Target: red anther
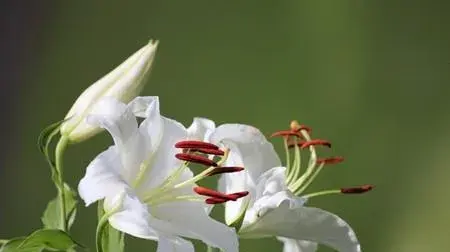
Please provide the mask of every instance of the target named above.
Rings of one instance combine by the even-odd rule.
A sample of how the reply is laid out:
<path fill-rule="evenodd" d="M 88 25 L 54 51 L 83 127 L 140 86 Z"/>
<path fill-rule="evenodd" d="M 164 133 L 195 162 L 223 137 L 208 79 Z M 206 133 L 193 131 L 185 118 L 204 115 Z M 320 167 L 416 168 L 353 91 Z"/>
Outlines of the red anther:
<path fill-rule="evenodd" d="M 364 185 L 357 187 L 341 188 L 341 193 L 346 194 L 359 194 L 367 192 L 373 189 L 375 187 L 372 185 Z"/>
<path fill-rule="evenodd" d="M 278 131 L 272 134 L 270 137 L 285 136 L 283 137 L 295 136 L 299 138 L 300 138 L 304 137 L 301 134 L 301 133 L 295 131 L 289 130 L 281 130 L 283 131 Z"/>
<path fill-rule="evenodd" d="M 211 176 L 219 174 L 228 173 L 239 172 L 245 169 L 242 167 L 217 167 L 209 173 L 208 176 Z"/>
<path fill-rule="evenodd" d="M 344 159 L 343 157 L 330 157 L 328 158 L 323 158 L 317 159 L 316 163 L 319 164 L 323 164 L 321 163 L 328 164 L 336 164 L 341 162 L 345 160 Z"/>
<path fill-rule="evenodd" d="M 248 191 L 240 191 L 242 192 L 231 193 L 233 194 L 229 194 L 227 195 L 232 196 L 236 197 L 236 200 L 243 197 L 247 196 L 249 193 Z"/>
<path fill-rule="evenodd" d="M 313 139 L 313 140 L 305 142 L 301 145 L 302 150 L 303 149 L 308 147 L 312 145 L 319 145 L 326 146 L 330 148 L 331 148 L 331 143 L 329 141 L 320 139 Z"/>
<path fill-rule="evenodd" d="M 195 163 L 201 164 L 203 165 L 216 167 L 217 165 L 217 163 L 205 157 L 198 155 L 191 154 L 185 153 L 179 153 L 175 155 L 176 158 L 181 160 L 190 162 Z"/>
<path fill-rule="evenodd" d="M 201 148 L 199 149 L 191 149 L 191 151 L 195 152 L 199 152 L 205 154 L 210 154 L 218 156 L 223 156 L 225 154 L 224 151 L 217 149 L 209 149 Z"/>
<path fill-rule="evenodd" d="M 307 142 L 303 141 L 299 141 L 297 142 L 292 141 L 288 142 L 288 148 L 292 148 L 296 146 L 302 147 L 301 146 L 305 143 Z"/>
<path fill-rule="evenodd" d="M 227 202 L 228 200 L 216 198 L 207 198 L 205 201 L 206 204 L 219 204 Z"/>
<path fill-rule="evenodd" d="M 219 149 L 219 147 L 213 144 L 201 141 L 189 140 L 185 140 L 187 141 L 181 141 L 175 144 L 175 148 L 195 149 Z"/>
<path fill-rule="evenodd" d="M 211 189 L 199 186 L 193 188 L 194 192 L 195 192 L 200 195 L 214 198 L 223 199 L 227 201 L 231 200 L 234 201 L 238 198 L 237 197 L 233 195 L 228 195 Z"/>

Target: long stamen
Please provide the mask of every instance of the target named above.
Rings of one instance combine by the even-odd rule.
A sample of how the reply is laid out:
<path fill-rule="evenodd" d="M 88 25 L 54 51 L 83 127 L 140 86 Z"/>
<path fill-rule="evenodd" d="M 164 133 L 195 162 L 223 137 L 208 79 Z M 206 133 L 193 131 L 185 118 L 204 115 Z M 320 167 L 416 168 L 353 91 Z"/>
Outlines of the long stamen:
<path fill-rule="evenodd" d="M 225 162 L 228 157 L 229 153 L 229 149 L 226 149 L 224 155 L 216 164 L 216 166 L 212 166 L 193 177 L 192 178 L 178 184 L 174 185 L 174 188 L 179 188 L 188 185 L 193 184 L 202 179 L 208 176 L 209 172 L 210 173 L 219 166 L 220 166 Z"/>
<path fill-rule="evenodd" d="M 286 135 L 283 139 L 285 151 L 286 153 L 286 166 L 288 174 L 291 172 L 289 171 L 293 168 L 290 165 L 290 155 L 288 142 L 289 138 L 290 137 L 286 137 Z"/>
<path fill-rule="evenodd" d="M 363 186 L 345 188 L 329 190 L 322 191 L 309 194 L 303 196 L 303 197 L 308 198 L 332 194 L 360 194 L 365 193 L 370 191 L 375 187 L 372 185 L 361 185 Z"/>
<path fill-rule="evenodd" d="M 287 180 L 287 184 L 289 184 L 295 180 L 299 176 L 301 169 L 301 158 L 300 147 L 297 145 L 294 146 L 295 150 L 295 156 L 294 160 L 293 169 L 290 170 L 288 174 Z"/>
<path fill-rule="evenodd" d="M 302 187 L 297 188 L 292 192 L 296 195 L 298 195 L 302 193 L 302 192 L 308 188 L 308 187 L 314 180 L 320 172 L 324 166 L 323 162 L 320 166 L 316 168 L 314 173 L 309 177 L 303 185 L 299 185 Z"/>
<path fill-rule="evenodd" d="M 304 182 L 314 171 L 317 163 L 317 156 L 314 145 L 310 145 L 309 148 L 310 152 L 310 156 L 308 166 L 304 174 L 294 182 L 289 185 L 289 189 L 293 192 L 295 192 Z M 301 133 L 306 140 L 307 141 L 311 141 L 311 139 L 307 131 L 305 130 L 300 130 Z M 297 178 L 296 176 L 294 179 Z M 299 175 L 298 173 L 297 176 Z"/>

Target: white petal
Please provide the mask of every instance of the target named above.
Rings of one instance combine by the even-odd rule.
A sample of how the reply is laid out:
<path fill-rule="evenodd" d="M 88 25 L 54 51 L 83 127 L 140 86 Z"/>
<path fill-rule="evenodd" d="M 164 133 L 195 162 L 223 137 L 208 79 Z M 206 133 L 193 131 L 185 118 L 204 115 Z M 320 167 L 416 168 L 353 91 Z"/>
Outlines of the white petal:
<path fill-rule="evenodd" d="M 79 194 L 87 206 L 96 201 L 104 198 L 110 195 L 114 195 L 123 190 L 128 186 L 124 179 L 120 173 L 122 169 L 120 161 L 120 157 L 117 153 L 116 147 L 111 147 L 97 156 L 87 167 L 85 176 L 80 180 L 78 188 Z"/>
<path fill-rule="evenodd" d="M 99 101 L 90 115 L 87 119 L 88 123 L 105 129 L 110 133 L 113 138 L 121 159 L 123 169 L 122 174 L 129 183 L 133 179 L 138 171 L 139 165 L 143 160 L 145 152 L 143 138 L 142 138 L 138 129 L 136 117 L 135 117 L 130 109 L 124 104 L 111 97 L 109 97 L 100 99 Z"/>
<path fill-rule="evenodd" d="M 204 141 L 209 138 L 210 134 L 214 131 L 215 127 L 216 127 L 214 121 L 210 120 L 211 119 L 196 117 L 193 121 L 189 128 L 187 129 L 188 133 L 188 138 L 192 140 L 195 140 Z"/>
<path fill-rule="evenodd" d="M 248 184 L 250 179 L 248 173 L 244 172 L 237 172 L 239 173 L 225 174 L 222 175 L 218 182 L 218 187 L 219 191 L 227 193 L 231 193 L 243 191 L 248 191 L 251 193 L 247 196 L 239 199 L 235 201 L 229 201 L 224 203 L 225 209 L 225 221 L 229 226 L 239 219 L 244 212 L 247 205 L 253 196 L 254 192 L 253 188 L 249 188 Z"/>
<path fill-rule="evenodd" d="M 281 241 L 284 245 L 283 246 L 283 252 L 315 252 L 317 249 L 317 243 L 308 241 L 291 239 L 282 237 L 277 237 L 277 239 Z"/>
<path fill-rule="evenodd" d="M 137 97 L 128 104 L 128 106 L 136 117 L 139 117 L 146 118 L 150 115 L 155 111 L 159 114 L 159 97 L 157 96 L 141 96 Z"/>
<path fill-rule="evenodd" d="M 255 210 L 257 217 L 240 230 L 242 237 L 275 236 L 279 236 L 299 240 L 306 240 L 324 244 L 342 252 L 360 252 L 361 248 L 354 232 L 346 222 L 337 216 L 329 212 L 316 208 L 302 206 L 301 199 L 294 197 L 290 197 L 287 192 L 284 196 L 281 191 L 270 198 L 264 199 L 266 203 L 260 202 Z"/>
<path fill-rule="evenodd" d="M 255 181 L 262 173 L 274 167 L 280 166 L 281 162 L 274 149 L 273 146 L 257 128 L 248 125 L 238 124 L 226 124 L 219 126 L 211 135 L 209 140 L 213 143 L 222 143 L 227 147 L 231 149 L 231 152 L 235 152 L 239 158 L 230 158 L 230 165 L 235 165 L 244 166 L 249 173 L 251 178 Z"/>
<path fill-rule="evenodd" d="M 181 150 L 175 148 L 175 144 L 180 141 L 186 139 L 187 135 L 187 132 L 184 126 L 178 122 L 161 116 L 162 120 L 162 127 L 163 129 L 161 134 L 159 143 L 156 149 L 147 150 L 147 153 L 151 153 L 151 159 L 143 184 L 137 189 L 140 191 L 145 191 L 155 187 L 161 184 L 174 170 L 179 168 L 182 162 L 174 157 Z M 151 124 L 148 124 L 148 131 L 151 131 Z"/>
<path fill-rule="evenodd" d="M 104 204 L 105 212 L 107 213 L 111 211 L 118 211 L 109 217 L 109 221 L 111 225 L 118 230 L 136 237 L 146 239 L 157 240 L 158 233 L 149 224 L 151 217 L 147 209 L 147 206 L 141 202 L 138 198 L 129 191 L 126 190 L 111 197 L 106 198 Z"/>
<path fill-rule="evenodd" d="M 259 199 L 263 196 L 268 196 L 273 195 L 278 192 L 287 190 L 286 179 L 286 167 L 274 167 L 261 175 L 258 179 L 256 183 L 256 188 L 254 196 L 255 200 Z"/>
<path fill-rule="evenodd" d="M 164 220 L 172 226 L 172 230 L 176 230 L 175 234 L 186 237 L 201 240 L 205 243 L 228 252 L 238 252 L 238 239 L 234 229 L 227 226 L 222 223 L 217 221 L 210 217 L 204 208 L 204 203 L 196 202 L 182 201 L 180 202 L 167 203 L 156 207 L 152 212 L 155 217 L 161 220 Z"/>
<path fill-rule="evenodd" d="M 221 143 L 230 149 L 229 156 L 224 166 L 243 166 L 245 170 L 235 174 L 226 174 L 222 175 L 223 178 L 219 180 L 219 190 L 229 193 L 246 190 L 247 191 L 254 192 L 256 181 L 262 173 L 274 167 L 280 166 L 281 163 L 272 145 L 259 130 L 249 125 L 235 124 L 225 124 L 220 126 L 210 135 L 210 142 L 217 144 Z M 236 220 L 243 211 L 249 198 L 246 197 L 235 202 L 229 202 L 225 203 L 225 217 L 226 223 L 230 224 Z"/>
<path fill-rule="evenodd" d="M 177 237 L 173 237 L 167 238 L 169 237 L 160 236 L 158 240 L 158 245 L 157 252 L 195 252 L 194 247 L 192 243 L 191 242 L 181 238 Z"/>
<path fill-rule="evenodd" d="M 144 113 L 140 112 L 136 114 L 141 117 L 147 118 L 140 124 L 139 129 L 142 137 L 145 141 L 145 145 L 146 159 L 155 152 L 161 142 L 163 134 L 164 129 L 163 127 L 164 123 L 163 118 L 160 114 L 160 106 L 158 97 L 140 97 L 133 100 L 130 106 L 135 113 L 136 113 L 140 107 L 147 107 Z"/>

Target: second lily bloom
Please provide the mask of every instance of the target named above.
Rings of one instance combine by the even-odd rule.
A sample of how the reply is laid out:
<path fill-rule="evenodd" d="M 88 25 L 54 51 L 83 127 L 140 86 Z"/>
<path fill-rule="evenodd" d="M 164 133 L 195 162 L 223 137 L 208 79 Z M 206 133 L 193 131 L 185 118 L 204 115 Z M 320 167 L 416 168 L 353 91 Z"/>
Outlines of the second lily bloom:
<path fill-rule="evenodd" d="M 249 125 L 235 124 L 225 124 L 216 128 L 213 122 L 207 119 L 197 118 L 194 123 L 205 132 L 205 140 L 214 144 L 225 147 L 230 149 L 229 157 L 224 164 L 228 166 L 245 166 L 245 171 L 235 174 L 224 174 L 219 182 L 219 190 L 226 192 L 248 190 L 251 196 L 234 201 L 225 202 L 225 219 L 227 224 L 241 226 L 238 233 L 240 238 L 258 238 L 274 236 L 284 243 L 284 252 L 309 252 L 316 251 L 318 244 L 324 244 L 342 252 L 357 252 L 361 251 L 360 245 L 353 230 L 346 222 L 336 215 L 321 209 L 305 206 L 308 198 L 325 194 L 363 192 L 370 190 L 371 186 L 333 190 L 305 195 L 301 195 L 325 164 L 342 161 L 340 158 L 318 159 L 314 145 L 321 144 L 329 146 L 327 141 L 315 141 L 310 138 L 309 129 L 294 122 L 289 130 L 276 134 L 284 137 L 287 154 L 286 165 L 282 166 L 281 162 L 272 145 L 259 130 Z M 300 173 L 301 163 L 300 150 L 308 150 L 310 157 L 304 172 Z M 295 150 L 293 163 L 289 152 L 291 147 Z"/>

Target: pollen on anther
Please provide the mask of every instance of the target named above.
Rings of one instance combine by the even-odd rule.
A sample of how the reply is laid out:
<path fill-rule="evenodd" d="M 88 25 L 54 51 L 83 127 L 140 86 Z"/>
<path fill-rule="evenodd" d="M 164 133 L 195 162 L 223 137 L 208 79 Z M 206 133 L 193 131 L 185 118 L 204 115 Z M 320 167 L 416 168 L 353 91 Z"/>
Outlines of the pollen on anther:
<path fill-rule="evenodd" d="M 323 158 L 317 159 L 316 163 L 319 164 L 323 164 L 321 163 L 328 164 L 335 164 L 340 163 L 344 161 L 344 158 L 342 157 L 330 157 L 328 158 Z"/>
<path fill-rule="evenodd" d="M 181 141 L 175 144 L 175 148 L 194 149 L 218 149 L 220 148 L 216 145 L 209 143 L 201 141 L 189 140 L 185 140 L 187 141 Z"/>
<path fill-rule="evenodd" d="M 214 167 L 218 166 L 217 163 L 203 156 L 185 153 L 179 153 L 174 156 L 178 159 L 189 162 L 196 163 L 208 166 L 212 166 Z"/>
<path fill-rule="evenodd" d="M 375 187 L 372 185 L 364 185 L 356 187 L 342 188 L 340 189 L 342 194 L 359 194 L 367 192 L 373 189 Z"/>
<path fill-rule="evenodd" d="M 306 148 L 310 146 L 317 145 L 327 146 L 327 147 L 331 148 L 331 143 L 329 141 L 320 139 L 313 139 L 313 140 L 305 142 L 301 145 L 302 150 L 303 149 Z"/>

